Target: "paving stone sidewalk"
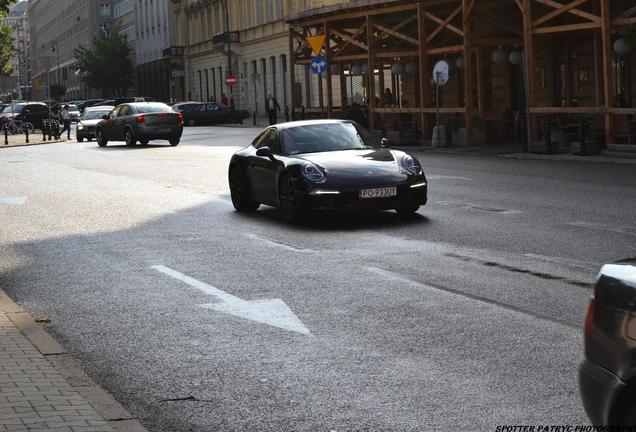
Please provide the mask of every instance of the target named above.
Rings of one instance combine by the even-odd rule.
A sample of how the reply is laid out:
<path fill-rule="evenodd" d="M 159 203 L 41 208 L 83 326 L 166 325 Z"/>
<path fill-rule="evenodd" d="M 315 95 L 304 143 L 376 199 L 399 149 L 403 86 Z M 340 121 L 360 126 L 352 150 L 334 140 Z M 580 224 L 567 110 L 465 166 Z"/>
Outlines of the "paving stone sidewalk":
<path fill-rule="evenodd" d="M 62 374 L 56 370 L 53 366 L 16 327 L 4 313 L 0 313 L 0 431 L 14 432 L 25 431 L 111 432 L 115 431 L 108 424 L 95 410 L 84 397 L 71 387 Z"/>

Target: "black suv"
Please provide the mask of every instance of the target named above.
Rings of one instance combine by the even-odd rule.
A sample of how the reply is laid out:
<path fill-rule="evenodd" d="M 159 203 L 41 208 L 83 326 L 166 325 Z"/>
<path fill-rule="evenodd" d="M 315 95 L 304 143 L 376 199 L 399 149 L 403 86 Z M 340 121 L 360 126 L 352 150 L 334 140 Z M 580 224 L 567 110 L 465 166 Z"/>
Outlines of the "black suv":
<path fill-rule="evenodd" d="M 32 123 L 36 129 L 40 129 L 42 126 L 42 120 L 49 117 L 49 109 L 46 104 L 38 102 L 29 102 L 27 103 L 17 103 L 6 106 L 0 115 L 0 125 L 3 125 L 13 117 L 17 120 Z"/>

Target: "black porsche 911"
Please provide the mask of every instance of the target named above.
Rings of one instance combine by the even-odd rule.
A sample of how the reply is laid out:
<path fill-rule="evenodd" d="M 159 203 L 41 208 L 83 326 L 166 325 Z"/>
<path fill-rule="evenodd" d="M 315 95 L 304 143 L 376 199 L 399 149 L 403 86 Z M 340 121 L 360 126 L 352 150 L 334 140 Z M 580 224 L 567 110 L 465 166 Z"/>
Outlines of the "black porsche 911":
<path fill-rule="evenodd" d="M 308 210 L 388 210 L 393 209 L 402 214 L 414 213 L 427 202 L 427 182 L 421 166 L 416 158 L 407 153 L 389 148 L 386 140 L 377 140 L 358 124 L 344 120 L 316 120 L 277 124 L 266 129 L 246 148 L 235 153 L 231 160 L 228 173 L 232 203 L 238 212 L 254 211 L 262 204 L 278 207 L 286 221 L 299 220 Z"/>

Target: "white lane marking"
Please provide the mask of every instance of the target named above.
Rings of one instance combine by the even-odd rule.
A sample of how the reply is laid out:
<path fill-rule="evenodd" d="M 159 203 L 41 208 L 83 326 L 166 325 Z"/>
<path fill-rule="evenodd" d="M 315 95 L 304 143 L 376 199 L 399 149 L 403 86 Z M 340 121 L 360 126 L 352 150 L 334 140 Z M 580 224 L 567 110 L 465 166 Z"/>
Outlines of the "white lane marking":
<path fill-rule="evenodd" d="M 636 227 L 622 226 L 613 225 L 600 223 L 594 223 L 578 221 L 576 222 L 568 222 L 567 225 L 569 225 L 591 229 L 603 231 L 614 232 L 623 234 L 632 235 L 636 236 Z"/>
<path fill-rule="evenodd" d="M 523 254 L 523 256 L 549 262 L 566 265 L 589 270 L 593 270 L 595 271 L 599 269 L 600 265 L 596 263 L 566 258 L 548 256 L 530 253 Z"/>
<path fill-rule="evenodd" d="M 217 288 L 162 265 L 154 265 L 152 268 L 175 279 L 179 280 L 196 289 L 206 294 L 217 298 L 221 303 L 207 304 L 199 305 L 202 307 L 233 315 L 245 319 L 253 321 L 294 332 L 308 335 L 311 333 L 282 300 L 278 299 L 269 299 L 246 301 L 225 292 Z"/>
<path fill-rule="evenodd" d="M 473 181 L 471 180 L 473 179 L 464 177 L 458 176 L 437 175 L 428 175 L 425 177 L 429 180 L 456 180 Z"/>
<path fill-rule="evenodd" d="M 22 205 L 26 203 L 27 198 L 25 197 L 13 197 L 0 192 L 0 202 L 1 204 Z"/>
<path fill-rule="evenodd" d="M 258 234 L 249 233 L 244 235 L 248 237 L 260 240 L 264 242 L 273 246 L 280 247 L 297 252 L 310 252 L 310 249 L 305 248 L 281 241 L 269 238 Z"/>

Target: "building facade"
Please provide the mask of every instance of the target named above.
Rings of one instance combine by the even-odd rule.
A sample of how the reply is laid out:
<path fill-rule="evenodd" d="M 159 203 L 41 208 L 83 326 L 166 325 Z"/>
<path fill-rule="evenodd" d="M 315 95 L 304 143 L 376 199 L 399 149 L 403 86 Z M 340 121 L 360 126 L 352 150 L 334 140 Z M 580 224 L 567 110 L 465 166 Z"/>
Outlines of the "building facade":
<path fill-rule="evenodd" d="M 172 45 L 184 48 L 184 57 L 174 63 L 183 67 L 175 75 L 184 75 L 175 79 L 176 97 L 181 100 L 206 101 L 210 100 L 221 101 L 224 94 L 233 100 L 236 107 L 255 112 L 257 116 L 265 116 L 264 102 L 268 94 L 272 94 L 278 101 L 283 110 L 291 104 L 290 63 L 290 47 L 285 17 L 310 9 L 348 2 L 342 0 L 172 0 L 175 28 Z M 214 44 L 213 36 L 225 32 L 238 32 L 239 42 Z M 308 88 L 316 88 L 319 78 L 308 76 Z M 303 92 L 305 104 L 311 104 L 312 92 Z M 233 87 L 225 83 L 229 74 L 237 80 Z"/>
<path fill-rule="evenodd" d="M 169 61 L 164 55 L 164 49 L 170 46 L 172 29 L 173 26 L 169 6 L 169 0 L 136 0 L 134 9 L 136 38 L 135 42 L 137 79 L 136 88 L 138 96 L 144 96 L 167 102 L 171 99 L 171 67 Z"/>
<path fill-rule="evenodd" d="M 56 84 L 66 87 L 66 93 L 62 98 L 67 100 L 84 99 L 101 96 L 96 90 L 89 89 L 80 80 L 75 65 L 74 50 L 81 46 L 89 47 L 94 37 L 101 32 L 107 34 L 112 28 L 112 0 L 60 0 L 53 2 L 46 0 L 29 0 L 28 15 L 30 34 L 30 53 L 34 100 L 50 100 L 50 86 Z"/>
<path fill-rule="evenodd" d="M 114 0 L 112 9 L 113 29 L 123 36 L 125 36 L 131 48 L 131 52 L 133 53 L 133 63 L 137 62 L 136 53 L 137 38 L 136 15 L 136 0 Z M 128 95 L 136 95 L 136 80 L 128 89 Z"/>

